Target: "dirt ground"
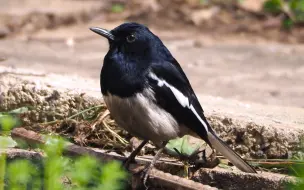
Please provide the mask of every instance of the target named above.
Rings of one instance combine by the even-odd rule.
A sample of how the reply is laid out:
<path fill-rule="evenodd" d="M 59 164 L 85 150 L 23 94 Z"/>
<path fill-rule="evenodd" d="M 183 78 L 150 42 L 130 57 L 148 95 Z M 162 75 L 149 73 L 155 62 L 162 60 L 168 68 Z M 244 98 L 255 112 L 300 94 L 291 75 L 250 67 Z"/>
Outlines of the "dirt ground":
<path fill-rule="evenodd" d="M 221 29 L 222 24 L 218 24 L 219 32 L 211 32 L 215 25 L 206 24 L 206 30 L 198 30 L 199 27 L 192 27 L 178 23 L 175 27 L 166 27 L 156 19 L 155 23 L 151 23 L 151 19 L 147 18 L 146 21 L 154 32 L 161 38 L 182 66 L 189 78 L 197 94 L 228 98 L 242 101 L 281 106 L 304 107 L 304 89 L 303 85 L 304 79 L 304 71 L 303 58 L 304 47 L 300 44 L 285 44 L 271 38 L 267 39 L 267 35 L 274 34 L 288 38 L 294 36 L 290 33 L 280 32 L 280 29 L 264 32 L 268 34 L 263 36 L 263 31 L 255 33 L 251 32 L 226 32 Z M 98 26 L 111 29 L 123 22 L 125 17 L 130 18 L 134 17 L 134 20 L 143 20 L 145 14 L 139 19 L 126 11 L 129 17 L 121 15 L 114 20 L 115 14 L 102 11 L 108 9 L 107 1 L 64 1 L 58 0 L 50 2 L 46 1 L 36 2 L 32 0 L 24 1 L 22 5 L 16 1 L 2 1 L 0 21 L 7 24 L 0 27 L 0 32 L 4 33 L 10 31 L 13 35 L 8 35 L 0 41 L 0 51 L 1 65 L 10 68 L 23 68 L 44 73 L 54 73 L 77 76 L 93 79 L 94 83 L 88 89 L 99 91 L 99 75 L 103 58 L 108 49 L 108 45 L 106 41 L 88 30 L 89 26 Z M 258 23 L 255 19 L 254 26 L 263 26 L 264 22 Z M 240 26 L 246 24 L 243 18 Z M 176 16 L 169 15 L 168 18 L 175 18 Z M 253 25 L 247 23 L 248 29 Z M 99 14 L 92 14 L 99 11 Z M 232 17 L 227 16 L 227 20 Z M 148 2 L 147 6 L 151 6 Z"/>
<path fill-rule="evenodd" d="M 188 31 L 180 31 L 172 36 L 172 33 L 165 30 L 154 30 L 162 39 L 180 63 L 188 76 L 195 90 L 198 94 L 202 94 L 230 98 L 245 101 L 268 104 L 301 107 L 304 107 L 303 98 L 304 94 L 303 81 L 304 83 L 303 47 L 300 45 L 288 45 L 273 43 L 254 43 L 245 41 L 241 42 L 233 40 L 226 41 L 221 39 L 214 40 L 202 34 L 192 33 Z M 16 39 L 6 39 L 1 41 L 0 50 L 0 55 L 6 60 L 1 62 L 2 66 L 31 69 L 34 71 L 40 71 L 46 73 L 55 73 L 67 75 L 76 75 L 93 79 L 97 82 L 91 87 L 99 91 L 99 76 L 103 58 L 108 48 L 107 41 L 92 33 L 88 29 L 89 26 L 104 26 L 107 28 L 112 28 L 107 24 L 91 23 L 91 24 L 60 29 L 52 31 L 42 31 L 34 34 L 30 40 Z"/>

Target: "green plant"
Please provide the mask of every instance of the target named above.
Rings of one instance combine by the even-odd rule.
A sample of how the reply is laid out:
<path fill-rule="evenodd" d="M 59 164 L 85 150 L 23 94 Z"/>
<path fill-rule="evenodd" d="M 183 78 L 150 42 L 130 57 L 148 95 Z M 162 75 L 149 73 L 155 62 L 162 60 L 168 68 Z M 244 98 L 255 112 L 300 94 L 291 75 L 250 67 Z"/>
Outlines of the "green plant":
<path fill-rule="evenodd" d="M 285 16 L 282 21 L 282 24 L 283 28 L 288 29 L 292 28 L 295 24 L 299 24 L 304 22 L 304 1 L 302 0 L 291 0 L 287 1 L 281 0 L 267 0 L 266 2 L 265 0 L 263 7 L 264 11 L 273 14 L 277 15 L 280 14 L 284 14 Z"/>
<path fill-rule="evenodd" d="M 0 128 L 2 133 L 6 133 L 13 128 L 17 124 L 17 120 L 12 117 L 12 116 L 5 113 L 0 113 Z M 4 190 L 4 186 L 5 186 L 4 182 L 5 178 L 6 162 L 6 155 L 2 153 L 0 153 L 0 190 Z M 8 143 L 6 139 L 5 138 L 1 138 L 0 144 L 0 148 L 4 148 L 7 147 Z"/>
<path fill-rule="evenodd" d="M 303 22 L 304 20 L 304 1 L 302 0 L 291 0 L 289 4 L 289 6 L 292 12 L 294 13 L 295 19 L 298 22 Z"/>
<path fill-rule="evenodd" d="M 0 190 L 10 190 L 29 189 L 62 190 L 66 189 L 85 190 L 105 189 L 112 190 L 122 189 L 123 185 L 122 181 L 127 177 L 127 175 L 118 162 L 113 161 L 108 163 L 101 163 L 94 158 L 89 156 L 83 156 L 75 159 L 71 159 L 63 155 L 64 147 L 69 143 L 58 137 L 47 137 L 46 144 L 39 148 L 47 155 L 40 162 L 21 159 L 8 162 L 6 158 L 5 154 L 0 154 Z M 17 113 L 1 113 L 0 120 L 1 132 L 5 131 L 8 132 L 18 123 L 17 119 L 12 115 Z M 0 148 L 4 148 L 8 147 L 7 138 L 0 138 Z"/>
<path fill-rule="evenodd" d="M 299 151 L 295 154 L 292 157 L 293 160 L 299 161 L 297 164 L 297 162 L 293 164 L 289 167 L 289 175 L 296 176 L 298 179 L 298 183 L 293 183 L 287 184 L 286 189 L 300 190 L 304 189 L 304 163 L 303 165 L 304 159 L 304 152 L 303 154 L 304 146 L 304 137 L 303 135 L 300 139 L 299 150 L 301 151 Z"/>
<path fill-rule="evenodd" d="M 39 177 L 38 172 L 39 174 L 39 172 L 38 168 L 33 165 L 30 161 L 26 160 L 16 160 L 8 164 L 7 171 L 9 182 L 9 186 L 11 190 L 16 190 L 27 189 L 27 186 L 31 185 L 33 189 L 37 189 L 41 188 L 40 181 L 35 179 Z"/>
<path fill-rule="evenodd" d="M 4 154 L 0 154 L 0 190 L 4 190 L 4 184 L 5 186 L 4 181 L 5 174 L 6 160 L 6 156 Z"/>
<path fill-rule="evenodd" d="M 283 3 L 281 0 L 269 0 L 265 1 L 265 2 L 263 6 L 264 11 L 275 14 L 279 14 L 281 11 L 282 13 Z"/>
<path fill-rule="evenodd" d="M 204 144 L 194 144 L 189 142 L 189 136 L 183 136 L 185 137 L 174 139 L 169 141 L 166 146 L 167 150 L 168 153 L 174 156 L 179 156 L 190 157 L 194 154 L 197 153 L 198 149 Z"/>
<path fill-rule="evenodd" d="M 113 4 L 111 8 L 111 12 L 118 13 L 120 13 L 124 11 L 125 9 L 124 5 L 120 4 Z"/>

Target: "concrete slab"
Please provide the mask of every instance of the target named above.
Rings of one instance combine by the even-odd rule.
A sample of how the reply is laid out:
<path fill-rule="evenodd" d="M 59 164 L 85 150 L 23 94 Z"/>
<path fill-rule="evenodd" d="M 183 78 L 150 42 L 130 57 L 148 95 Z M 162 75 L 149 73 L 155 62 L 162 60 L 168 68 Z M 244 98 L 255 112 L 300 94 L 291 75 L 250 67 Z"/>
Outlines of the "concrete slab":
<path fill-rule="evenodd" d="M 300 143 L 304 133 L 304 120 L 302 116 L 304 113 L 303 109 L 292 107 L 266 106 L 260 104 L 246 103 L 228 99 L 218 98 L 210 96 L 200 96 L 199 99 L 205 109 L 205 113 L 210 123 L 220 136 L 238 152 L 242 155 L 248 158 L 288 158 L 293 155 L 295 155 L 301 150 Z M 98 88 L 93 88 L 90 86 L 95 86 L 96 81 L 87 79 L 67 76 L 62 76 L 53 74 L 49 75 L 46 74 L 42 76 L 30 74 L 21 75 L 22 71 L 17 72 L 17 74 L 12 74 L 15 72 L 11 71 L 5 74 L 0 74 L 0 88 L 2 92 L 2 101 L 0 105 L 0 111 L 13 109 L 21 106 L 27 104 L 39 107 L 44 113 L 48 110 L 56 110 L 57 115 L 50 115 L 34 114 L 34 122 L 42 121 L 46 121 L 50 119 L 59 119 L 63 117 L 67 117 L 69 114 L 78 112 L 76 108 L 79 103 L 79 97 L 84 96 L 83 109 L 96 105 L 101 104 L 102 100 Z M 49 103 L 45 106 L 44 99 L 52 95 L 55 91 L 61 94 L 59 99 L 54 99 L 55 102 Z M 85 93 L 85 95 L 80 94 Z"/>
<path fill-rule="evenodd" d="M 270 173 L 264 172 L 257 174 L 249 174 L 243 173 L 231 172 L 227 170 L 216 168 L 218 169 L 201 169 L 195 173 L 192 179 L 195 181 L 200 182 L 204 184 L 208 184 L 212 186 L 215 186 L 220 189 L 227 190 L 244 190 L 242 189 L 251 190 L 268 190 L 272 189 L 279 190 L 283 190 L 287 188 L 289 183 L 296 183 L 296 179 L 285 175 Z"/>

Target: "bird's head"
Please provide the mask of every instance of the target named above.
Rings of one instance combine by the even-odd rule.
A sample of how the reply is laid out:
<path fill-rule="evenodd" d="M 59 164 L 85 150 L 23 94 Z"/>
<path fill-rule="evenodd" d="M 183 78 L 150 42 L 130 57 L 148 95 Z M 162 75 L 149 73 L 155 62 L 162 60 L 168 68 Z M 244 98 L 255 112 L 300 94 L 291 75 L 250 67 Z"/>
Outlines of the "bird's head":
<path fill-rule="evenodd" d="M 117 53 L 122 53 L 125 55 L 140 57 L 142 56 L 147 58 L 148 57 L 155 57 L 155 53 L 159 55 L 159 54 L 163 54 L 159 51 L 165 50 L 166 53 L 167 51 L 160 39 L 149 30 L 146 26 L 136 23 L 125 23 L 121 25 L 110 31 L 101 28 L 95 27 L 89 28 L 94 32 L 108 39 L 110 46 L 110 51 Z"/>

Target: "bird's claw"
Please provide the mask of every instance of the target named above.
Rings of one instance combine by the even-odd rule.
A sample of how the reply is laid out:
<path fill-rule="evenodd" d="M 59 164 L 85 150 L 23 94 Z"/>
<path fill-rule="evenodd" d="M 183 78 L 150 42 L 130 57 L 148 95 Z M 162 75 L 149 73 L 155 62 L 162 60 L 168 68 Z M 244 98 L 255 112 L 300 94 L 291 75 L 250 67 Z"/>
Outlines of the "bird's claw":
<path fill-rule="evenodd" d="M 144 186 L 147 188 L 148 188 L 146 184 L 149 176 L 149 172 L 150 172 L 153 166 L 150 164 L 148 166 L 143 169 L 141 173 L 141 177 L 143 181 Z"/>
<path fill-rule="evenodd" d="M 123 160 L 122 164 L 124 168 L 128 170 L 130 164 L 132 163 L 136 163 L 135 159 L 133 158 L 127 157 L 129 158 L 127 158 L 124 160 Z"/>
<path fill-rule="evenodd" d="M 153 167 L 153 163 L 152 165 L 151 163 L 147 165 L 142 169 L 141 169 L 138 171 L 133 174 L 135 174 L 139 176 L 141 178 L 139 179 L 143 181 L 142 182 L 145 188 L 148 189 L 148 186 L 146 184 L 147 181 L 149 176 L 149 173 Z"/>
<path fill-rule="evenodd" d="M 153 167 L 153 166 L 152 164 L 148 164 L 141 172 L 140 170 L 140 177 L 143 181 L 143 185 L 144 185 L 146 189 L 148 189 L 148 185 L 147 187 L 146 183 L 149 176 L 149 173 Z"/>

